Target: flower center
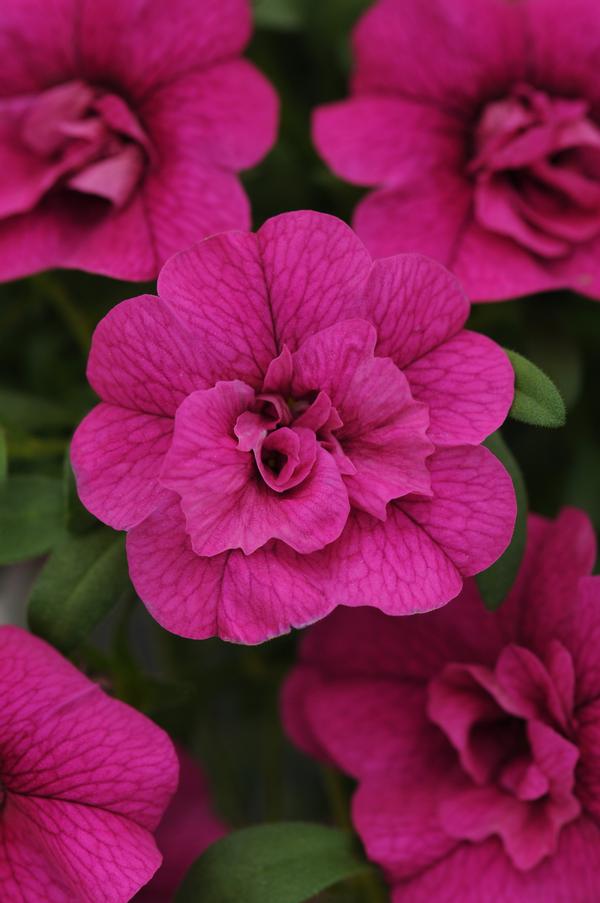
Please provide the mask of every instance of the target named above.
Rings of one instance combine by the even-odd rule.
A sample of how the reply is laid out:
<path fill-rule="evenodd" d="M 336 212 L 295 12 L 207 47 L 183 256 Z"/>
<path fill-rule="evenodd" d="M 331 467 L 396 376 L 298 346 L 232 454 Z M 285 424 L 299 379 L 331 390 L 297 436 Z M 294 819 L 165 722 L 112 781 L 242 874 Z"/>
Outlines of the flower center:
<path fill-rule="evenodd" d="M 492 102 L 485 107 L 474 130 L 473 140 L 474 152 L 467 169 L 475 181 L 475 213 L 480 224 L 489 230 L 510 238 L 543 257 L 560 257 L 569 253 L 576 244 L 590 239 L 600 233 L 600 129 L 589 116 L 588 104 L 584 101 L 552 97 L 527 85 L 518 85 L 508 97 Z"/>
<path fill-rule="evenodd" d="M 457 781 L 457 789 L 441 805 L 440 818 L 444 828 L 453 837 L 475 841 L 494 835 L 500 835 L 508 854 L 519 869 L 530 869 L 554 852 L 561 828 L 579 815 L 580 805 L 574 794 L 578 748 L 571 740 L 572 700 L 566 688 L 572 687 L 572 660 L 564 648 L 555 642 L 551 647 L 546 661 L 542 661 L 529 650 L 516 646 L 505 647 L 494 670 L 478 665 L 452 664 L 430 683 L 428 709 L 430 718 L 444 733 L 455 750 L 462 775 Z"/>
<path fill-rule="evenodd" d="M 151 154 L 148 138 L 136 117 L 122 98 L 79 81 L 72 81 L 49 89 L 38 96 L 25 112 L 21 122 L 21 140 L 31 153 L 46 166 L 46 190 L 60 185 L 76 192 L 101 198 L 120 208 L 126 204 L 141 178 Z"/>
<path fill-rule="evenodd" d="M 252 408 L 238 417 L 234 429 L 241 450 L 254 452 L 257 472 L 264 483 L 278 493 L 292 489 L 304 481 L 310 473 L 316 460 L 317 444 L 340 447 L 332 432 L 342 427 L 342 422 L 326 393 L 311 393 L 303 398 L 285 397 L 277 393 L 263 393 L 258 395 Z"/>

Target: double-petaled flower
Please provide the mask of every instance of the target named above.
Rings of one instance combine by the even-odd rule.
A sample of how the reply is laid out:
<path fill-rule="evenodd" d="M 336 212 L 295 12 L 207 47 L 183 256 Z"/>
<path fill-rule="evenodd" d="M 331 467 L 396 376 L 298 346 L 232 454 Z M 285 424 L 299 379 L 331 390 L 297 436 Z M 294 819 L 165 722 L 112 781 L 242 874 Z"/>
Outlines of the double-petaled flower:
<path fill-rule="evenodd" d="M 297 664 L 286 684 L 282 711 L 291 736 L 307 753 L 334 763 L 358 780 L 353 804 L 353 820 L 371 858 L 382 866 L 393 888 L 393 903 L 495 903 L 500 900 L 524 903 L 587 903 L 600 897 L 600 876 L 597 865 L 600 842 L 600 668 L 600 577 L 589 577 L 597 554 L 592 526 L 584 513 L 568 508 L 553 522 L 530 517 L 526 555 L 515 586 L 497 613 L 486 611 L 473 581 L 468 582 L 458 599 L 440 611 L 409 619 L 393 619 L 369 609 L 339 610 L 307 633 Z"/>
<path fill-rule="evenodd" d="M 223 229 L 249 227 L 249 204 L 235 173 L 258 162 L 274 141 L 277 115 L 276 94 L 259 72 L 239 56 L 251 33 L 249 0 L 221 0 L 124 2 L 120 0 L 56 0 L 50 5 L 42 0 L 3 0 L 0 18 L 0 254 L 0 279 L 10 279 L 55 266 L 79 268 L 131 280 L 153 279 L 168 256 L 204 236 Z"/>
<path fill-rule="evenodd" d="M 256 234 L 235 232 L 214 236 L 171 259 L 159 275 L 159 298 L 146 296 L 122 302 L 97 326 L 87 373 L 102 401 L 78 427 L 71 453 L 81 498 L 93 513 L 117 529 L 127 529 L 130 573 L 137 590 L 157 620 L 174 632 L 197 638 L 217 634 L 232 641 L 257 642 L 320 618 L 338 604 L 369 604 L 400 615 L 441 606 L 460 591 L 464 576 L 483 570 L 499 556 L 510 539 L 516 512 L 512 482 L 500 463 L 479 443 L 502 423 L 512 402 L 514 376 L 506 355 L 490 339 L 462 329 L 470 308 L 454 277 L 436 263 L 417 256 L 402 256 L 374 263 L 348 226 L 332 217 L 304 211 L 270 219 Z"/>
<path fill-rule="evenodd" d="M 337 174 L 351 182 L 378 188 L 357 206 L 353 226 L 372 252 L 379 256 L 413 250 L 436 257 L 456 273 L 473 301 L 503 299 L 550 288 L 569 287 L 600 298 L 600 82 L 597 60 L 600 37 L 600 21 L 595 0 L 573 0 L 566 9 L 558 0 L 378 0 L 359 22 L 354 33 L 355 67 L 351 98 L 316 110 L 313 133 L 318 151 Z"/>

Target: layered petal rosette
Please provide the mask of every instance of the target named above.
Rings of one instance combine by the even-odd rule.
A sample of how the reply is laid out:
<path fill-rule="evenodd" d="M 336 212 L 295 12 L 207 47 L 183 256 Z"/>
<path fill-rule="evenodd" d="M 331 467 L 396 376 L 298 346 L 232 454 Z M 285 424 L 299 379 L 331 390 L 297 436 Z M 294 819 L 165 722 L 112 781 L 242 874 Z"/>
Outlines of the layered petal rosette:
<path fill-rule="evenodd" d="M 504 352 L 489 339 L 462 329 L 470 308 L 454 277 L 435 262 L 410 254 L 373 263 L 363 245 L 342 221 L 309 211 L 272 218 L 255 234 L 235 232 L 214 236 L 169 260 L 159 276 L 159 298 L 147 296 L 127 300 L 112 310 L 96 329 L 88 366 L 89 379 L 102 401 L 78 427 L 71 450 L 81 500 L 97 517 L 117 529 L 127 530 L 130 574 L 141 598 L 162 626 L 194 639 L 216 635 L 253 644 L 319 619 L 337 605 L 373 605 L 396 615 L 437 608 L 459 593 L 464 577 L 488 567 L 507 546 L 514 526 L 515 502 L 511 480 L 499 462 L 479 443 L 503 422 L 513 398 L 513 372 Z"/>
<path fill-rule="evenodd" d="M 168 256 L 208 234 L 225 229 L 250 227 L 249 203 L 235 173 L 258 162 L 274 142 L 278 104 L 272 87 L 252 65 L 239 57 L 251 34 L 250 0 L 143 0 L 51 0 L 3 0 L 0 18 L 0 174 L 0 279 L 10 279 L 55 266 L 78 268 L 129 280 L 153 279 Z"/>
<path fill-rule="evenodd" d="M 600 79 L 597 62 L 600 39 L 600 20 L 595 0 L 575 0 L 566 8 L 556 0 L 429 0 L 378 0 L 359 22 L 353 36 L 355 63 L 351 99 L 318 108 L 314 118 L 314 140 L 320 153 L 338 176 L 358 184 L 377 188 L 358 205 L 353 222 L 358 233 L 376 256 L 414 250 L 436 257 L 457 274 L 471 298 L 480 301 L 503 299 L 541 290 L 568 287 L 600 299 Z"/>
<path fill-rule="evenodd" d="M 309 754 L 333 763 L 359 781 L 351 816 L 371 858 L 382 866 L 393 889 L 392 903 L 496 903 L 503 900 L 524 903 L 587 903 L 600 897 L 600 758 L 597 751 L 600 734 L 600 577 L 589 577 L 596 557 L 595 537 L 588 517 L 576 509 L 566 509 L 554 522 L 531 516 L 525 558 L 516 584 L 497 613 L 486 611 L 473 580 L 467 582 L 459 598 L 446 608 L 417 618 L 393 619 L 371 609 L 339 610 L 307 632 L 299 659 L 283 690 L 283 714 L 290 736 Z"/>
<path fill-rule="evenodd" d="M 0 686 L 2 698 L 0 717 L 0 897 L 8 903 L 126 903 L 150 880 L 162 861 L 153 834 L 176 787 L 178 770 L 174 747 L 165 733 L 139 712 L 110 697 L 47 644 L 18 628 L 0 627 Z"/>

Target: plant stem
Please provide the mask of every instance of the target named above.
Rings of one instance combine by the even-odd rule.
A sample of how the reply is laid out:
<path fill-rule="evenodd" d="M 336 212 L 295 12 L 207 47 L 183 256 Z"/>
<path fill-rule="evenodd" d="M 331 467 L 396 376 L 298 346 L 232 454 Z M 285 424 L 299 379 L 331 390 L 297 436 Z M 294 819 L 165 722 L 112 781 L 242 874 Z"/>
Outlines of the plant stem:
<path fill-rule="evenodd" d="M 69 330 L 70 334 L 86 357 L 89 351 L 92 331 L 87 319 L 73 302 L 63 284 L 50 275 L 44 274 L 33 278 L 33 282 L 51 303 Z"/>

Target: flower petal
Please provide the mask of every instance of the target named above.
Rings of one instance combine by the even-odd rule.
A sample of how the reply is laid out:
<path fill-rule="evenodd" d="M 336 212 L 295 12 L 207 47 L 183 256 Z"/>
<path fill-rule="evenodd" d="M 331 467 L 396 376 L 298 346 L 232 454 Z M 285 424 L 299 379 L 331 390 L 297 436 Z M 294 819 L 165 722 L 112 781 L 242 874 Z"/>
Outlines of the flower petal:
<path fill-rule="evenodd" d="M 199 555 L 214 555 L 239 547 L 249 556 L 271 539 L 280 539 L 299 552 L 308 553 L 321 549 L 339 536 L 346 522 L 349 510 L 348 495 L 338 469 L 331 455 L 318 445 L 314 466 L 303 482 L 282 493 L 274 492 L 256 472 L 253 452 L 241 451 L 233 431 L 238 417 L 249 408 L 255 397 L 252 389 L 239 381 L 217 383 L 213 389 L 192 393 L 177 411 L 174 438 L 161 473 L 161 484 L 179 494 L 193 549 Z"/>
<path fill-rule="evenodd" d="M 198 337 L 198 344 L 205 352 L 206 380 L 213 385 L 218 380 L 241 379 L 255 388 L 261 388 L 267 368 L 278 353 L 256 237 L 251 234 L 232 232 L 214 236 L 171 258 L 162 269 L 158 281 L 158 294 Z"/>
<path fill-rule="evenodd" d="M 469 315 L 469 303 L 456 278 L 436 262 L 415 254 L 403 254 L 393 258 L 380 260 L 374 263 L 366 288 L 367 319 L 376 325 L 378 339 L 377 354 L 391 357 L 400 368 L 404 368 L 458 333 Z"/>
<path fill-rule="evenodd" d="M 152 615 L 163 627 L 180 635 L 198 639 L 214 636 L 230 641 L 255 644 L 289 631 L 290 627 L 302 627 L 325 616 L 334 606 L 325 596 L 327 575 L 320 560 L 310 555 L 299 555 L 282 543 L 272 543 L 248 557 L 238 550 L 209 558 L 196 556 L 185 532 L 185 523 L 177 499 L 174 495 L 169 502 L 129 534 L 127 544 L 130 574 L 136 588 Z"/>
<path fill-rule="evenodd" d="M 164 458 L 170 446 L 173 428 L 173 419 L 145 414 L 106 404 L 99 404 L 86 416 L 75 432 L 71 447 L 71 460 L 76 477 L 78 494 L 84 505 L 97 517 L 115 529 L 128 529 L 143 520 L 156 506 L 165 491 L 159 484 L 158 479 Z"/>
<path fill-rule="evenodd" d="M 371 258 L 361 242 L 347 225 L 335 217 L 309 211 L 300 211 L 283 214 L 267 221 L 258 231 L 257 238 L 260 249 L 268 302 L 279 347 L 286 343 L 292 353 L 311 335 L 344 319 L 362 315 L 364 287 L 371 265 Z"/>
<path fill-rule="evenodd" d="M 425 104 L 414 103 L 395 96 L 361 96 L 316 108 L 313 119 L 313 138 L 318 151 L 335 174 L 347 181 L 361 185 L 395 184 L 407 182 L 429 168 L 459 157 L 463 146 L 462 128 L 456 118 Z"/>
<path fill-rule="evenodd" d="M 352 223 L 355 230 L 373 256 L 383 258 L 408 252 L 426 255 L 437 260 L 454 271 L 454 262 L 464 229 L 471 220 L 472 189 L 467 180 L 449 167 L 440 167 L 428 173 L 426 177 L 415 178 L 407 185 L 377 190 L 369 194 L 359 202 L 354 212 Z"/>
<path fill-rule="evenodd" d="M 443 108 L 461 111 L 470 110 L 472 102 L 491 93 L 493 97 L 506 86 L 525 78 L 526 38 L 521 7 L 499 0 L 436 0 L 426 6 L 417 0 L 378 0 L 362 18 L 354 31 L 353 40 L 357 64 L 353 87 L 359 94 L 375 91 L 394 93 Z"/>
<path fill-rule="evenodd" d="M 173 416 L 182 400 L 195 390 L 208 387 L 203 358 L 203 350 L 193 333 L 182 326 L 167 306 L 154 296 L 145 295 L 119 303 L 100 321 L 94 333 L 87 371 L 89 382 L 103 400 L 132 410 L 149 414 Z"/>
<path fill-rule="evenodd" d="M 79 16 L 79 40 L 76 45 L 84 61 L 86 77 L 92 81 L 101 78 L 123 84 L 136 99 L 193 70 L 207 69 L 216 62 L 239 53 L 249 39 L 251 28 L 250 8 L 246 0 L 205 0 L 200 4 L 191 0 L 175 0 L 168 6 L 159 0 L 145 0 L 124 4 L 117 0 L 103 0 L 102 4 L 84 4 Z"/>
<path fill-rule="evenodd" d="M 503 553 L 512 536 L 516 514 L 515 494 L 511 478 L 495 456 L 485 448 L 460 446 L 455 448 L 439 449 L 428 461 L 431 473 L 433 494 L 431 499 L 399 500 L 398 506 L 441 547 L 463 576 L 470 576 L 487 568 Z"/>
<path fill-rule="evenodd" d="M 437 445 L 478 444 L 498 428 L 506 418 L 514 397 L 514 371 L 507 356 L 497 344 L 483 335 L 464 330 L 413 363 L 405 370 L 414 398 L 428 405 L 430 420 L 428 435 Z"/>
<path fill-rule="evenodd" d="M 201 168 L 239 170 L 253 166 L 261 160 L 276 140 L 278 101 L 275 90 L 258 69 L 246 60 L 236 59 L 220 63 L 171 82 L 152 94 L 141 108 L 141 114 L 148 123 L 156 149 L 166 156 L 171 148 L 183 157 L 187 150 L 190 162 L 195 159 Z M 198 195 L 196 200 L 200 205 L 202 200 Z"/>
<path fill-rule="evenodd" d="M 592 900 L 597 896 L 600 886 L 595 859 L 595 851 L 600 841 L 600 830 L 590 819 L 582 818 L 575 823 L 566 827 L 561 833 L 556 854 L 531 870 L 519 871 L 512 864 L 497 840 L 490 840 L 480 844 L 461 844 L 454 853 L 411 880 L 396 884 L 392 899 L 394 903 L 454 903 L 459 900 L 463 903 L 496 903 L 500 900 L 534 903 L 553 900 L 557 901 Z"/>
<path fill-rule="evenodd" d="M 430 480 L 426 459 L 434 449 L 426 434 L 429 421 L 426 407 L 415 403 L 404 375 L 389 358 L 373 357 L 376 335 L 374 328 L 366 322 L 358 319 L 344 321 L 311 336 L 303 343 L 293 357 L 294 373 L 291 392 L 299 397 L 318 390 L 326 392 L 344 424 L 333 434 L 357 472 L 344 478 L 352 504 L 381 519 L 385 519 L 387 502 L 409 492 L 430 493 Z"/>

